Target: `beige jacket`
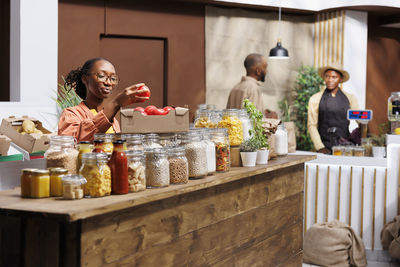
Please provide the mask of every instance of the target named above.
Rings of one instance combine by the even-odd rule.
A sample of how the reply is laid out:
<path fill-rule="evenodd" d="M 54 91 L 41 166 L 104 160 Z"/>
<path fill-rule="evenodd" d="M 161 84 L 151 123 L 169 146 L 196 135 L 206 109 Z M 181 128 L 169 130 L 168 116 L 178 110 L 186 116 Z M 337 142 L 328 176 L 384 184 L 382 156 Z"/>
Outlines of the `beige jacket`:
<path fill-rule="evenodd" d="M 312 96 L 309 101 L 308 106 L 308 120 L 307 125 L 309 133 L 315 148 L 317 151 L 325 147 L 321 139 L 320 135 L 318 131 L 318 121 L 319 107 L 320 101 L 324 92 L 325 88 L 324 89 L 317 93 Z M 350 109 L 359 109 L 359 106 L 357 100 L 355 96 L 342 90 L 343 93 L 345 94 L 349 101 L 350 105 Z"/>
<path fill-rule="evenodd" d="M 248 99 L 255 104 L 256 108 L 260 111 L 263 112 L 264 107 L 262 98 L 262 94 L 259 88 L 261 82 L 249 76 L 243 76 L 241 80 L 231 91 L 228 100 L 227 104 L 227 108 L 234 108 L 239 109 L 243 108 L 243 100 Z"/>

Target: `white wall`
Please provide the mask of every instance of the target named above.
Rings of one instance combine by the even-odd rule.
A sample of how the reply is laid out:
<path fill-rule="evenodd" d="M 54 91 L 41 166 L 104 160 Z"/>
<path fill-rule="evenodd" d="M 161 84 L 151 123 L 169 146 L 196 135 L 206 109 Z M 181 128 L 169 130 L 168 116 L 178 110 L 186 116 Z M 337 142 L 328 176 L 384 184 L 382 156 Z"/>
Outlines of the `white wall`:
<path fill-rule="evenodd" d="M 30 115 L 42 121 L 45 127 L 54 131 L 57 124 L 56 109 L 56 103 L 50 98 L 55 95 L 55 91 L 57 88 L 57 76 L 58 36 L 58 0 L 42 0 L 38 1 L 26 0 L 11 0 L 10 43 L 10 88 L 11 102 L 0 102 L 0 119 L 12 115 L 20 116 L 23 115 Z"/>
<path fill-rule="evenodd" d="M 357 97 L 360 108 L 365 108 L 366 100 L 366 83 L 367 61 L 367 42 L 368 35 L 367 12 L 350 11 L 348 9 L 345 14 L 344 36 L 343 65 L 344 69 L 348 71 L 350 75 L 350 80 L 342 85 L 344 90 L 353 94 Z"/>

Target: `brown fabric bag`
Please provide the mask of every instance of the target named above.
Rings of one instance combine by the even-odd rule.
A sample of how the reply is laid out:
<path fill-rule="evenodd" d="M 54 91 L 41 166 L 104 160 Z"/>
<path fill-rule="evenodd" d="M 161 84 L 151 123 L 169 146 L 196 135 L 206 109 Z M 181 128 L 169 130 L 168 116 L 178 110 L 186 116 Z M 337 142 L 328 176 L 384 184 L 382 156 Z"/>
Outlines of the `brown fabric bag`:
<path fill-rule="evenodd" d="M 395 217 L 392 221 L 386 224 L 381 232 L 381 241 L 383 249 L 388 250 L 391 257 L 395 258 L 400 259 L 400 232 L 399 234 L 400 228 L 400 215 Z"/>
<path fill-rule="evenodd" d="M 315 224 L 309 229 L 307 231 L 304 237 L 304 253 L 303 262 L 323 266 L 333 266 L 337 267 L 342 266 L 367 266 L 365 248 L 362 240 L 354 231 L 351 227 L 341 222 L 335 220 L 331 222 Z"/>
<path fill-rule="evenodd" d="M 285 127 L 287 131 L 288 137 L 288 151 L 289 153 L 293 153 L 296 152 L 296 132 L 295 123 L 293 122 L 283 122 Z"/>

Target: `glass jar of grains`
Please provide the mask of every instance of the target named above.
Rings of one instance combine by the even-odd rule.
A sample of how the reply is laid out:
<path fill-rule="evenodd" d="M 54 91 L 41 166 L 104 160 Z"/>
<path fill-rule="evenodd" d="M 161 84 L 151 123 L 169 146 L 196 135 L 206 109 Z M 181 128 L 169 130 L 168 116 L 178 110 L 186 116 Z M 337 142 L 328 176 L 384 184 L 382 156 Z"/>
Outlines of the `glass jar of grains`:
<path fill-rule="evenodd" d="M 161 144 L 160 143 L 160 138 L 158 134 L 150 133 L 152 134 L 146 134 L 143 139 L 143 145 L 145 150 L 157 148 L 162 148 Z"/>
<path fill-rule="evenodd" d="M 185 153 L 188 161 L 189 171 L 189 178 L 202 178 L 208 174 L 206 146 L 204 142 L 202 142 L 202 137 L 200 132 L 193 131 L 195 132 L 188 132 L 182 141 L 185 148 Z"/>
<path fill-rule="evenodd" d="M 68 174 L 68 170 L 63 168 L 56 167 L 54 168 L 49 168 L 50 182 L 50 196 L 55 197 L 59 197 L 63 195 L 62 176 Z"/>
<path fill-rule="evenodd" d="M 85 178 L 87 182 L 84 186 L 84 196 L 89 197 L 100 197 L 112 194 L 111 193 L 111 172 L 109 167 L 107 164 L 107 154 L 103 153 L 84 153 L 82 159 L 82 166 L 80 170 L 80 174 Z"/>
<path fill-rule="evenodd" d="M 216 171 L 219 172 L 226 172 L 230 170 L 230 147 L 228 134 L 227 129 L 223 128 L 219 128 L 217 129 L 213 129 L 211 132 L 211 139 L 213 142 L 215 146 L 216 162 Z"/>
<path fill-rule="evenodd" d="M 169 162 L 170 178 L 170 184 L 184 184 L 188 182 L 189 176 L 188 163 L 187 159 L 185 155 L 185 148 L 181 146 L 178 147 L 170 148 L 168 152 L 169 157 L 168 158 Z"/>
<path fill-rule="evenodd" d="M 243 141 L 243 130 L 242 123 L 238 116 L 238 110 L 234 109 L 225 109 L 221 121 L 219 121 L 218 126 L 220 128 L 227 128 L 230 142 L 230 146 L 239 146 Z"/>
<path fill-rule="evenodd" d="M 165 149 L 161 148 L 154 148 L 145 150 L 146 160 L 146 184 L 147 188 L 152 188 L 163 187 L 168 186 L 170 182 L 169 171 L 169 166 L 168 155 Z"/>
<path fill-rule="evenodd" d="M 59 167 L 64 168 L 68 170 L 69 174 L 76 174 L 78 170 L 77 169 L 78 155 L 79 153 L 77 149 L 75 149 L 75 141 L 74 137 L 70 136 L 50 136 L 50 145 L 48 149 L 45 153 L 47 168 L 54 167 Z"/>
<path fill-rule="evenodd" d="M 164 148 L 173 147 L 177 145 L 177 134 L 173 133 L 164 133 L 159 135 L 160 141 L 160 143 Z"/>
<path fill-rule="evenodd" d="M 127 151 L 126 154 L 128 161 L 128 176 L 129 188 L 129 192 L 137 192 L 142 191 L 146 189 L 146 178 L 145 157 L 143 151 L 133 150 L 129 151 Z"/>

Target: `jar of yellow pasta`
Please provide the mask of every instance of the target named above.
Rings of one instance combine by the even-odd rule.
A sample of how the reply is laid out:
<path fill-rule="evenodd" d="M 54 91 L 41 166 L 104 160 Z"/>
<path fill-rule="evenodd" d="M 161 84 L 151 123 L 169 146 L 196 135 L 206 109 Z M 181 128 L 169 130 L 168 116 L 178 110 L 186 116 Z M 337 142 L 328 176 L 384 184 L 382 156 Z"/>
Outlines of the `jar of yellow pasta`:
<path fill-rule="evenodd" d="M 204 110 L 200 110 L 198 114 L 198 116 L 195 120 L 194 124 L 196 128 L 215 128 L 217 127 L 217 123 L 213 122 L 211 116 L 212 111 L 210 110 L 206 110 L 206 109 Z"/>
<path fill-rule="evenodd" d="M 230 143 L 230 146 L 237 146 L 243 143 L 243 128 L 241 120 L 239 118 L 238 114 L 238 110 L 234 109 L 226 109 L 223 113 L 222 118 L 219 122 L 218 124 L 218 128 L 227 128 L 228 130 L 229 139 Z"/>
<path fill-rule="evenodd" d="M 82 165 L 80 173 L 88 182 L 84 185 L 84 197 L 100 197 L 112 194 L 111 193 L 111 174 L 109 166 L 107 164 L 107 153 L 84 153 L 82 156 Z"/>

